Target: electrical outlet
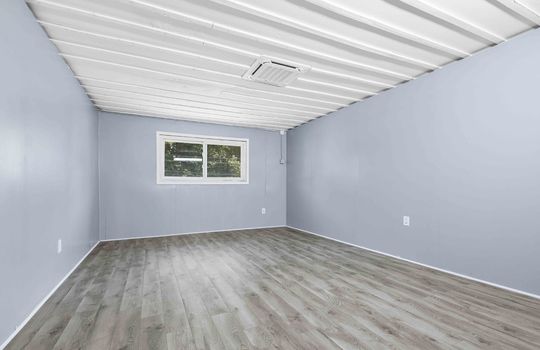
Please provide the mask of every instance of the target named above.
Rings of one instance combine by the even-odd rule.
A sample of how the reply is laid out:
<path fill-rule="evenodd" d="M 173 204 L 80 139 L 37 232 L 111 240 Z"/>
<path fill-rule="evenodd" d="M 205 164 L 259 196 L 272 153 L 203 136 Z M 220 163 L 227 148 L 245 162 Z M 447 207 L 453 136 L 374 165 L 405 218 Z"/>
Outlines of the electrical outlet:
<path fill-rule="evenodd" d="M 58 241 L 57 248 L 57 252 L 59 255 L 62 251 L 62 240 L 60 239 Z"/>
<path fill-rule="evenodd" d="M 261 214 L 265 215 L 266 213 L 266 208 L 261 208 Z"/>
<path fill-rule="evenodd" d="M 410 217 L 408 216 L 403 216 L 403 225 L 406 226 L 410 226 Z"/>

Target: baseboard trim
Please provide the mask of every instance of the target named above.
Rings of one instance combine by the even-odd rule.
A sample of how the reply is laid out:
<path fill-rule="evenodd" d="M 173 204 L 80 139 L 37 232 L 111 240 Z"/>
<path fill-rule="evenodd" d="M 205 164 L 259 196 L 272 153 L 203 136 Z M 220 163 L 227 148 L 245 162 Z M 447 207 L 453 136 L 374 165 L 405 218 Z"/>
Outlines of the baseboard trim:
<path fill-rule="evenodd" d="M 97 241 L 94 245 L 77 263 L 63 278 L 51 291 L 51 292 L 40 301 L 31 312 L 20 324 L 16 329 L 0 346 L 0 350 L 3 350 L 20 331 L 30 320 L 36 313 L 76 269 L 97 246 L 101 242 L 118 241 L 140 239 L 154 238 L 176 236 L 196 234 L 213 233 L 251 230 L 258 229 L 280 228 L 287 227 L 286 225 L 278 225 L 274 226 L 267 226 L 244 228 L 239 228 L 222 230 L 204 231 L 191 232 L 162 235 L 152 236 L 130 237 L 114 239 L 106 239 Z"/>
<path fill-rule="evenodd" d="M 131 237 L 115 239 L 98 240 L 94 245 L 77 263 L 51 291 L 48 295 L 44 297 L 41 301 L 21 323 L 16 329 L 0 346 L 0 350 L 3 350 L 45 303 L 67 279 L 75 270 L 101 242 L 117 241 L 152 238 L 178 236 L 195 234 L 214 233 L 251 230 L 259 229 L 280 228 L 285 227 L 312 235 L 351 246 L 369 251 L 378 254 L 400 260 L 452 275 L 491 286 L 540 300 L 540 295 L 534 294 L 494 283 L 440 268 L 390 254 L 380 251 L 333 238 L 313 232 L 288 225 L 279 225 L 277 226 L 270 226 L 230 229 L 222 230 L 190 232 L 164 235 L 152 236 Z"/>
<path fill-rule="evenodd" d="M 515 293 L 519 294 L 536 299 L 540 299 L 540 295 L 535 294 L 516 289 L 502 285 L 483 280 L 444 269 L 433 266 L 404 258 L 402 257 L 390 254 L 380 251 L 362 246 L 347 242 L 332 238 L 327 236 L 302 229 L 288 225 L 286 226 L 288 228 L 309 234 L 330 240 L 351 246 L 369 251 L 378 254 L 414 264 L 452 275 L 498 288 Z"/>
<path fill-rule="evenodd" d="M 277 225 L 275 226 L 263 226 L 259 227 L 239 228 L 220 230 L 203 231 L 199 231 L 180 233 L 162 235 L 148 236 L 126 237 L 127 238 L 104 239 L 100 242 L 121 241 L 126 240 L 143 239 L 154 238 L 167 237 L 198 234 L 211 233 L 216 233 L 236 231 L 252 230 L 259 229 L 279 228 L 288 227 L 285 225 Z"/>
<path fill-rule="evenodd" d="M 21 322 L 19 326 L 17 326 L 15 331 L 0 345 L 0 350 L 3 350 L 13 339 L 24 327 L 31 319 L 36 313 L 45 303 L 56 291 L 88 256 L 98 245 L 101 241 L 98 240 L 90 249 L 76 264 L 62 279 L 51 291 L 51 292 L 42 299 L 25 319 Z"/>

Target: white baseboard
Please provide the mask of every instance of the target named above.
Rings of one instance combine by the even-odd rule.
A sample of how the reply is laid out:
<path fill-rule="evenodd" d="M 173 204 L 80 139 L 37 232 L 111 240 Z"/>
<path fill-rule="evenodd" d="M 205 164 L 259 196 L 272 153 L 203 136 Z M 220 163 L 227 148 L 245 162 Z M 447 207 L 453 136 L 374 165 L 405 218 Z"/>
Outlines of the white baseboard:
<path fill-rule="evenodd" d="M 278 225 L 276 226 L 263 226 L 259 227 L 239 228 L 227 229 L 223 230 L 201 231 L 188 232 L 171 234 L 160 235 L 150 236 L 138 236 L 122 238 L 110 239 L 104 239 L 100 242 L 119 241 L 126 240 L 154 238 L 165 237 L 177 236 L 197 234 L 226 232 L 237 231 L 249 230 L 262 229 L 277 228 L 284 227 L 288 227 L 285 225 Z"/>
<path fill-rule="evenodd" d="M 422 263 L 397 256 L 351 243 L 343 241 L 309 231 L 288 225 L 286 227 L 309 234 L 344 244 L 362 249 L 378 254 L 386 256 L 418 265 L 442 272 L 466 279 L 470 280 L 505 290 L 537 299 L 540 299 L 540 295 L 538 295 L 509 287 L 490 282 L 444 269 Z"/>
<path fill-rule="evenodd" d="M 95 244 L 80 260 L 64 277 L 51 291 L 50 293 L 41 300 L 27 317 L 21 323 L 16 329 L 0 346 L 0 350 L 3 350 L 9 343 L 28 322 L 52 295 L 65 281 L 84 260 L 97 246 L 100 242 L 117 241 L 139 239 L 152 238 L 176 236 L 194 234 L 213 233 L 237 231 L 260 229 L 286 227 L 286 225 L 279 225 L 275 226 L 269 226 L 246 228 L 241 228 L 221 230 L 189 232 L 164 235 L 151 236 L 131 237 L 112 239 L 99 240 Z"/>
<path fill-rule="evenodd" d="M 343 241 L 326 236 L 302 229 L 287 225 L 280 225 L 276 226 L 270 226 L 221 230 L 190 232 L 165 235 L 151 236 L 132 237 L 124 238 L 100 240 L 94 245 L 51 291 L 32 311 L 27 317 L 5 341 L 0 347 L 0 350 L 4 349 L 10 342 L 44 304 L 84 260 L 97 246 L 101 242 L 139 239 L 165 237 L 185 235 L 194 234 L 213 233 L 249 230 L 275 228 L 285 227 L 330 240 L 369 251 L 375 253 L 411 263 L 439 271 L 463 278 L 481 283 L 509 291 L 537 299 L 540 299 L 540 295 L 534 294 L 479 279 L 450 271 L 397 256 L 372 249 Z"/>
<path fill-rule="evenodd" d="M 26 318 L 22 321 L 20 325 L 16 327 L 16 329 L 0 346 L 0 350 L 4 349 L 9 343 L 20 331 L 30 320 L 36 313 L 45 303 L 56 291 L 66 280 L 75 270 L 86 258 L 97 246 L 101 241 L 97 241 L 94 245 L 77 263 L 62 279 L 51 291 L 48 295 L 47 295 L 40 301 Z"/>

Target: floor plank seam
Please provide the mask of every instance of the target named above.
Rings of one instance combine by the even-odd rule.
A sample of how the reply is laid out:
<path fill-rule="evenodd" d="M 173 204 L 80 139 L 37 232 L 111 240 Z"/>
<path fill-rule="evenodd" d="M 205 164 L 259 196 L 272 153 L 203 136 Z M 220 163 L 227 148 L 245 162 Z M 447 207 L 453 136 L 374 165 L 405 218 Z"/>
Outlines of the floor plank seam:
<path fill-rule="evenodd" d="M 497 288 L 504 289 L 504 290 L 540 300 L 540 295 L 524 291 L 510 287 L 491 282 L 466 275 L 419 262 L 398 256 L 352 243 L 340 240 L 310 231 L 287 225 L 285 227 L 329 240 L 344 244 L 353 247 L 369 251 L 378 254 L 417 265 L 444 273 L 450 274 L 454 276 L 462 278 Z"/>
<path fill-rule="evenodd" d="M 36 314 L 7 346 L 6 350 L 68 349 L 75 348 L 117 350 L 131 348 L 159 350 L 172 349 L 344 349 L 357 348 L 414 349 L 535 349 L 540 340 L 540 300 L 466 279 L 292 228 L 281 227 L 209 233 L 101 242 L 92 250 L 51 298 L 54 302 Z"/>

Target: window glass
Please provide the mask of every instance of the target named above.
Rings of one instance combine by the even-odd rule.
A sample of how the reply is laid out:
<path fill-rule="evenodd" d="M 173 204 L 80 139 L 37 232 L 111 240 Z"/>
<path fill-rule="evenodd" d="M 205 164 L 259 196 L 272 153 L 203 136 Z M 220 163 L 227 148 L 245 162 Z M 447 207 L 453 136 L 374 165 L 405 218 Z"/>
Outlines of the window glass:
<path fill-rule="evenodd" d="M 203 177 L 203 144 L 178 142 L 165 142 L 164 172 L 165 176 L 178 177 Z"/>
<path fill-rule="evenodd" d="M 235 146 L 212 144 L 207 144 L 207 177 L 226 177 L 237 178 L 241 177 L 241 146 Z"/>
<path fill-rule="evenodd" d="M 248 152 L 249 139 L 216 137 L 197 135 L 190 135 L 162 132 L 157 132 L 157 152 L 156 156 L 157 162 L 157 184 L 249 184 Z"/>

